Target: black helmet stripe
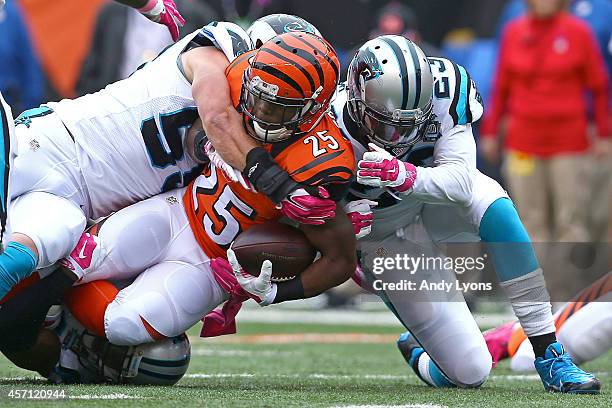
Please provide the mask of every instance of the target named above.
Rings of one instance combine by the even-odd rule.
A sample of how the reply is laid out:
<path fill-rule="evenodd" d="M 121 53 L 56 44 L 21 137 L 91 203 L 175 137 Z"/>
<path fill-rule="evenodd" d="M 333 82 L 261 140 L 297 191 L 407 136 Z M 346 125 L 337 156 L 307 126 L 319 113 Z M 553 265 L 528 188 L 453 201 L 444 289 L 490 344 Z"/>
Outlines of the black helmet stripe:
<path fill-rule="evenodd" d="M 292 87 L 302 95 L 302 97 L 306 97 L 305 96 L 304 92 L 298 83 L 289 76 L 283 72 L 273 67 L 260 62 L 256 62 L 253 64 L 253 68 L 261 70 L 269 74 L 274 76 L 283 81 Z"/>
<path fill-rule="evenodd" d="M 324 85 L 324 74 L 321 66 L 319 62 L 315 57 L 305 50 L 291 46 L 279 39 L 275 43 L 281 48 L 290 53 L 293 53 L 294 48 L 297 50 L 295 54 L 309 63 L 313 66 L 316 71 L 319 78 L 320 83 Z M 316 86 L 312 91 L 316 90 Z M 309 78 L 313 79 L 312 78 L 309 74 Z"/>
<path fill-rule="evenodd" d="M 386 37 L 380 38 L 386 43 L 387 43 L 394 53 L 400 67 L 400 75 L 402 82 L 402 102 L 401 106 L 403 110 L 407 109 L 407 102 L 409 90 L 408 74 L 406 62 L 402 51 L 398 45 L 392 40 Z"/>
<path fill-rule="evenodd" d="M 324 84 L 324 74 L 321 66 L 319 61 L 312 55 L 307 51 L 303 49 L 297 48 L 296 55 L 309 62 L 313 66 L 317 73 L 317 75 L 321 84 Z M 294 48 L 282 41 L 281 42 L 280 47 L 291 53 L 292 53 Z"/>
<path fill-rule="evenodd" d="M 313 79 L 309 72 L 305 68 L 299 64 L 280 54 L 273 50 L 270 50 L 268 46 L 260 49 L 260 52 L 265 52 L 293 65 L 301 71 L 307 79 L 311 87 L 312 92 L 315 93 L 316 87 Z"/>
<path fill-rule="evenodd" d="M 291 34 L 300 41 L 309 46 L 310 47 L 315 48 L 320 54 L 320 55 L 328 61 L 332 67 L 336 76 L 336 78 L 339 78 L 339 68 L 333 60 L 328 56 L 326 51 L 321 50 L 312 44 L 307 41 L 300 35 L 293 33 Z"/>
<path fill-rule="evenodd" d="M 421 93 L 421 67 L 418 55 L 414 46 L 411 42 L 408 42 L 411 56 L 415 70 L 416 84 L 415 100 L 412 109 L 418 109 L 419 105 Z"/>

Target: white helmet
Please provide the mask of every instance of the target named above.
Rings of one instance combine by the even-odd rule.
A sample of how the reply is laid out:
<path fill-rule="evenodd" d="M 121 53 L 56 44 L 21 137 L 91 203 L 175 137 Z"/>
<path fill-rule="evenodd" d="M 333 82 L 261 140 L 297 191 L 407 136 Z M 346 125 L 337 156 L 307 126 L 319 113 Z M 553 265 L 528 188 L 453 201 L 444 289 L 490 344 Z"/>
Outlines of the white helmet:
<path fill-rule="evenodd" d="M 251 39 L 256 48 L 260 48 L 262 44 L 276 36 L 288 32 L 307 32 L 315 35 L 321 37 L 319 30 L 303 18 L 294 15 L 284 14 L 271 14 L 258 19 L 247 29 L 247 33 Z"/>
<path fill-rule="evenodd" d="M 365 132 L 368 140 L 386 149 L 391 149 L 395 152 L 403 148 L 408 148 L 418 142 L 425 134 L 432 115 L 433 78 L 428 60 L 422 50 L 411 41 L 401 36 L 385 35 L 366 42 L 357 52 L 350 64 L 347 77 L 348 109 L 351 118 L 360 125 Z"/>
<path fill-rule="evenodd" d="M 93 335 L 89 332 L 68 312 L 64 310 L 63 321 L 55 330 L 59 337 L 62 344 L 62 349 L 59 363 L 50 376 L 50 380 L 57 383 L 98 383 L 156 385 L 173 385 L 183 377 L 188 368 L 191 352 L 189 340 L 185 334 L 175 337 L 135 346 L 119 346 L 109 343 L 107 339 Z"/>

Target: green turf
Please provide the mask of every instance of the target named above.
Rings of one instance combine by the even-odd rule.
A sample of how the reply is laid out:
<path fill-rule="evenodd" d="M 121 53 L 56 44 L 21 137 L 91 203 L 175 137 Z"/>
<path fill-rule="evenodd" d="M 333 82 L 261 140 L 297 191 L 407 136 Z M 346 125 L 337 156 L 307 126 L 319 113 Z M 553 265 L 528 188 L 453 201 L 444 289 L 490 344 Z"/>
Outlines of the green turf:
<path fill-rule="evenodd" d="M 73 397 L 81 395 L 100 396 L 120 393 L 132 399 L 93 400 L 71 399 L 56 401 L 38 401 L 12 400 L 6 397 L 9 390 L 53 388 L 34 375 L 13 367 L 3 358 L 0 363 L 0 407 L 18 406 L 93 407 L 186 407 L 196 406 L 217 407 L 268 406 L 272 407 L 299 406 L 394 405 L 421 404 L 442 405 L 452 407 L 608 407 L 612 406 L 612 379 L 609 373 L 612 367 L 612 352 L 589 364 L 584 368 L 600 373 L 605 392 L 598 396 L 577 396 L 544 393 L 539 379 L 507 377 L 514 374 L 504 365 L 497 368 L 481 390 L 438 390 L 426 387 L 405 366 L 394 344 L 326 344 L 306 343 L 284 344 L 221 344 L 198 339 L 192 342 L 193 356 L 188 376 L 175 387 L 75 386 L 65 388 L 67 394 Z M 353 332 L 386 334 L 396 332 L 396 328 L 351 326 L 331 328 L 323 325 L 257 324 L 244 324 L 240 326 L 242 334 L 312 332 L 316 333 Z M 8 378 L 26 376 L 26 380 L 8 380 Z"/>

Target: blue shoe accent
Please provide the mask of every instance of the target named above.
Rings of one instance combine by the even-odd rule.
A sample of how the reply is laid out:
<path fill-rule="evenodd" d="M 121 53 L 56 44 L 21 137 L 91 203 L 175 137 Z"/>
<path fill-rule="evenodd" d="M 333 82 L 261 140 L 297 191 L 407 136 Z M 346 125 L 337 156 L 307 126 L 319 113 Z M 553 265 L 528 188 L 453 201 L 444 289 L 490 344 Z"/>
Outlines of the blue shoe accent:
<path fill-rule="evenodd" d="M 414 340 L 414 338 L 409 331 L 402 333 L 397 341 L 397 345 L 404 359 L 408 364 L 408 365 L 414 369 L 414 364 L 418 358 L 425 350 Z"/>
<path fill-rule="evenodd" d="M 445 387 L 446 388 L 455 386 L 446 376 L 435 363 L 434 361 L 429 358 L 429 363 L 427 366 L 428 373 L 433 383 L 423 377 L 423 376 L 419 370 L 418 360 L 425 352 L 425 351 L 411 334 L 410 332 L 403 332 L 396 343 L 404 359 L 420 379 L 427 384 L 434 387 L 439 388 Z"/>
<path fill-rule="evenodd" d="M 540 357 L 536 358 L 535 363 L 535 367 L 542 380 L 546 391 L 579 394 L 600 394 L 601 382 L 593 375 L 584 371 L 575 365 L 570 356 L 559 342 L 554 342 L 547 347 L 544 358 Z"/>

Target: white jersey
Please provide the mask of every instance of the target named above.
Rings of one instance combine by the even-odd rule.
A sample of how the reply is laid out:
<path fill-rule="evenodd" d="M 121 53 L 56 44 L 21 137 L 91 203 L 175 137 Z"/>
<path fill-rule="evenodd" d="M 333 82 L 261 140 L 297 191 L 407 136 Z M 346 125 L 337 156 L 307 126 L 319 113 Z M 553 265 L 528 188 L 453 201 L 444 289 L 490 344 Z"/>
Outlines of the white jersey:
<path fill-rule="evenodd" d="M 186 185 L 199 171 L 199 166 L 185 151 L 186 131 L 198 116 L 196 105 L 192 95 L 191 85 L 183 74 L 179 58 L 183 51 L 200 46 L 215 46 L 224 52 L 230 61 L 245 51 L 253 48 L 247 33 L 235 24 L 214 22 L 191 34 L 165 50 L 154 60 L 141 67 L 128 78 L 110 85 L 98 92 L 75 99 L 48 104 L 59 116 L 74 139 L 78 158 L 91 203 L 91 216 L 95 218 L 165 191 Z"/>
<path fill-rule="evenodd" d="M 473 82 L 464 68 L 455 64 L 449 60 L 440 58 L 429 58 L 434 80 L 433 113 L 434 117 L 423 140 L 401 155 L 400 159 L 418 165 L 416 182 L 409 194 L 391 194 L 385 189 L 375 188 L 353 183 L 350 190 L 349 200 L 364 198 L 375 200 L 380 204 L 373 209 L 375 218 L 369 238 L 378 239 L 389 234 L 390 227 L 394 232 L 398 227 L 412 223 L 421 211 L 423 204 L 454 204 L 466 206 L 471 202 L 473 180 L 477 172 L 476 165 L 476 147 L 470 124 L 479 119 L 484 111 L 480 97 Z M 347 94 L 344 83 L 338 88 L 332 108 L 339 126 L 352 143 L 357 161 L 361 159 L 366 148 L 350 134 L 358 130 L 345 109 Z"/>

